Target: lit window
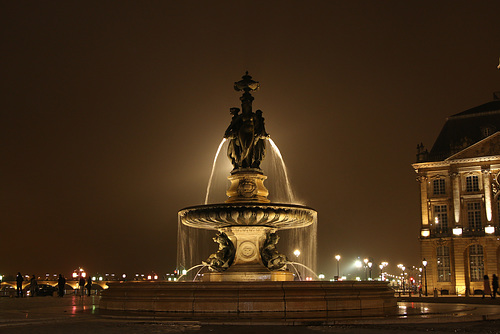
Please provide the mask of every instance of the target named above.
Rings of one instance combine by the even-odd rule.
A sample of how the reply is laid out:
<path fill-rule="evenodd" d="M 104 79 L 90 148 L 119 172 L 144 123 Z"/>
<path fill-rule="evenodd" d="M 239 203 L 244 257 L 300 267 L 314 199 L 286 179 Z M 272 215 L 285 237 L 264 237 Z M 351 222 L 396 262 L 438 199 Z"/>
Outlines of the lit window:
<path fill-rule="evenodd" d="M 444 195 L 445 193 L 445 179 L 436 179 L 438 180 L 433 180 L 433 194 L 436 195 Z"/>
<path fill-rule="evenodd" d="M 438 247 L 437 248 L 437 261 L 438 281 L 441 282 L 447 282 L 451 281 L 451 273 L 450 262 L 449 247 L 445 246 L 440 246 Z"/>
<path fill-rule="evenodd" d="M 469 229 L 473 231 L 478 231 L 482 230 L 481 213 L 481 203 L 479 202 L 471 202 L 467 203 L 467 214 Z"/>
<path fill-rule="evenodd" d="M 444 230 L 448 229 L 448 228 L 447 205 L 435 205 L 434 208 L 434 228 L 438 230 Z"/>
<path fill-rule="evenodd" d="M 470 278 L 470 282 L 479 282 L 483 280 L 484 272 L 484 267 L 483 248 L 481 245 L 476 244 L 469 246 L 469 256 Z"/>
<path fill-rule="evenodd" d="M 466 179 L 466 192 L 475 192 L 479 191 L 479 177 L 476 175 L 472 175 L 474 176 L 467 176 Z"/>

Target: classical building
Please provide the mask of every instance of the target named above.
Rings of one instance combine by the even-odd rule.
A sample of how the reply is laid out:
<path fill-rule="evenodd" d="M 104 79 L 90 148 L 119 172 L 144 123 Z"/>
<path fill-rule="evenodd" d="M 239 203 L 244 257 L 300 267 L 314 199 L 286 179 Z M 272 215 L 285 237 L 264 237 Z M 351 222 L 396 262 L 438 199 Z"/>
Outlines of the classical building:
<path fill-rule="evenodd" d="M 492 275 L 500 273 L 500 123 L 500 98 L 449 117 L 429 153 L 421 144 L 417 146 L 417 162 L 412 165 L 420 182 L 421 202 L 421 229 L 420 233 L 421 257 L 427 261 L 426 271 L 428 291 L 432 293 L 434 289 L 451 294 L 470 294 L 483 289 L 483 277 L 486 273 L 491 279 Z"/>

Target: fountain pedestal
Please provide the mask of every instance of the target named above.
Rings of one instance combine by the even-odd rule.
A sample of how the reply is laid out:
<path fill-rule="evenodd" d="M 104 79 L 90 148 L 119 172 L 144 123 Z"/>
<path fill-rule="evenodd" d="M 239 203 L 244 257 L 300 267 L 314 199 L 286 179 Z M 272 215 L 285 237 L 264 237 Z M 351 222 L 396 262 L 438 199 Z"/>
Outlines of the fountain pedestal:
<path fill-rule="evenodd" d="M 263 183 L 267 178 L 267 177 L 257 170 L 253 169 L 245 169 L 243 170 L 234 172 L 227 178 L 230 180 L 231 184 L 226 193 L 229 198 L 224 202 L 228 203 L 249 202 L 268 203 L 271 201 L 267 197 L 269 192 Z"/>
<path fill-rule="evenodd" d="M 203 281 L 212 281 L 219 282 L 226 281 L 230 282 L 255 281 L 293 281 L 294 277 L 292 273 L 284 270 L 280 271 L 271 271 L 264 266 L 261 254 L 261 250 L 263 247 L 268 233 L 276 232 L 275 228 L 259 226 L 232 226 L 230 227 L 220 228 L 219 231 L 225 233 L 234 245 L 236 250 L 234 260 L 230 268 L 222 273 L 218 272 L 207 273 L 203 275 Z"/>

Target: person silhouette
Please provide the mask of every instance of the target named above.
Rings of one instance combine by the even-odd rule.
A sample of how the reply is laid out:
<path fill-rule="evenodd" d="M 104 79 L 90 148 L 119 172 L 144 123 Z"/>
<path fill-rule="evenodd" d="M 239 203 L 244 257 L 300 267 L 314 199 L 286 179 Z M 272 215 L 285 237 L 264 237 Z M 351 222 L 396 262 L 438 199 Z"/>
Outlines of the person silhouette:
<path fill-rule="evenodd" d="M 35 275 L 33 274 L 30 281 L 30 293 L 32 297 L 36 296 L 37 295 L 38 285 Z"/>
<path fill-rule="evenodd" d="M 92 283 L 92 279 L 90 275 L 89 275 L 87 279 L 87 285 L 86 283 L 87 293 L 89 297 L 91 294 Z"/>
<path fill-rule="evenodd" d="M 58 283 L 58 295 L 59 297 L 63 297 L 64 295 L 64 290 L 66 282 L 66 280 L 62 274 L 59 274 Z"/>
<path fill-rule="evenodd" d="M 497 293 L 498 293 L 499 283 L 498 278 L 496 274 L 493 274 L 492 279 L 492 296 L 493 300 L 495 298 Z"/>
<path fill-rule="evenodd" d="M 16 278 L 17 288 L 17 297 L 23 297 L 23 289 L 22 284 L 23 286 L 24 279 L 20 272 L 19 271 Z"/>

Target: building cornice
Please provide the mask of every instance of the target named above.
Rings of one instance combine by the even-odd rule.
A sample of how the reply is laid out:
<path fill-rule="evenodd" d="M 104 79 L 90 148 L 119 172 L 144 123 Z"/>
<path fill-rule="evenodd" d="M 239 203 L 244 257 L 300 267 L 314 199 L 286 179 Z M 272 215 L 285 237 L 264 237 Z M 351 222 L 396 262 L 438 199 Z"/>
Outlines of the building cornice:
<path fill-rule="evenodd" d="M 493 161 L 500 160 L 500 155 L 496 155 L 494 156 L 489 156 L 469 158 L 458 159 L 454 159 L 442 161 L 430 162 L 415 163 L 411 165 L 417 173 L 419 169 L 430 168 L 448 167 L 451 165 L 470 163 L 480 163 Z"/>

